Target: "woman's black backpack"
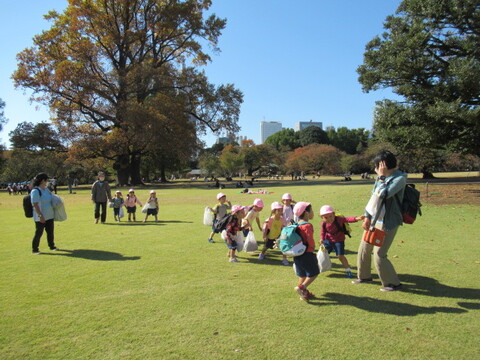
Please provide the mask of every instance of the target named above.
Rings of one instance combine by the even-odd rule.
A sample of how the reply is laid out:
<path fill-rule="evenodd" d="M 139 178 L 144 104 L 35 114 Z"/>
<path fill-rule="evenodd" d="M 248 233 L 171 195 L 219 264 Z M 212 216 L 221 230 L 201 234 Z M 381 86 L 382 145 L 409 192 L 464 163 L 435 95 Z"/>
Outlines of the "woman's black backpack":
<path fill-rule="evenodd" d="M 23 198 L 23 207 L 25 215 L 25 217 L 30 218 L 34 217 L 33 216 L 33 206 L 31 200 L 31 194 L 27 195 Z M 40 196 L 42 195 L 41 189 L 40 191 L 38 188 Z"/>

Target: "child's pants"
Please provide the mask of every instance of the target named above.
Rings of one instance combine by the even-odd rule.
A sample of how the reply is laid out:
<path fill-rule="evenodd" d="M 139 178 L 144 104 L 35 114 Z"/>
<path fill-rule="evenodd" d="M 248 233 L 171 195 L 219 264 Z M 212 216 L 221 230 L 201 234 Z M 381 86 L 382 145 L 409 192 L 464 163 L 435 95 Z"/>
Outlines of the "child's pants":
<path fill-rule="evenodd" d="M 396 272 L 392 264 L 388 258 L 387 253 L 395 237 L 398 227 L 397 227 L 392 230 L 387 231 L 384 240 L 383 245 L 379 247 L 372 245 L 361 240 L 358 252 L 357 262 L 358 270 L 358 279 L 368 279 L 372 277 L 371 272 L 371 255 L 373 249 L 375 266 L 383 286 L 399 285 L 400 281 Z"/>

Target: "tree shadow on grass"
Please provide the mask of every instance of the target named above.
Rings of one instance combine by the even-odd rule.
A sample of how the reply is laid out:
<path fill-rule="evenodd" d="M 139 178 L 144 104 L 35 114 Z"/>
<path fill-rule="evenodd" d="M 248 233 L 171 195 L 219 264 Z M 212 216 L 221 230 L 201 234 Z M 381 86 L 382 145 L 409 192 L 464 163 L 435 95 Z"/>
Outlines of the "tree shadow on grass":
<path fill-rule="evenodd" d="M 119 253 L 107 251 L 100 250 L 80 249 L 71 250 L 59 249 L 59 251 L 52 253 L 42 253 L 42 255 L 59 256 L 63 256 L 77 258 L 81 258 L 90 260 L 103 261 L 115 261 L 138 260 L 141 258 L 140 256 L 126 257 Z"/>
<path fill-rule="evenodd" d="M 468 312 L 467 310 L 458 308 L 437 306 L 430 307 L 426 306 L 421 306 L 397 302 L 389 300 L 378 299 L 370 297 L 364 297 L 347 294 L 333 293 L 325 293 L 322 298 L 316 298 L 309 301 L 309 304 L 318 306 L 333 305 L 342 305 L 353 306 L 359 309 L 374 313 L 402 316 L 414 316 L 424 314 L 448 313 L 457 314 Z"/>

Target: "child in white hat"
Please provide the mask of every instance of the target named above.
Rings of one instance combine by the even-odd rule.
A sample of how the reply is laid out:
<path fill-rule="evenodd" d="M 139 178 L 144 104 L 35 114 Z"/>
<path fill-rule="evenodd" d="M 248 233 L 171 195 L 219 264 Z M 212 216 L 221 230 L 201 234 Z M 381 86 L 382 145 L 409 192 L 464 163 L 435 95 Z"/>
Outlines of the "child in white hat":
<path fill-rule="evenodd" d="M 273 202 L 271 205 L 271 216 L 264 221 L 263 228 L 263 232 L 264 246 L 258 258 L 259 260 L 263 260 L 265 256 L 267 249 L 272 249 L 274 248 L 283 228 L 286 224 L 282 216 L 283 214 L 283 205 L 278 202 Z M 287 259 L 286 255 L 281 254 L 283 255 L 282 263 L 286 266 L 290 265 Z"/>
<path fill-rule="evenodd" d="M 215 231 L 215 226 L 217 222 L 227 214 L 228 210 L 232 209 L 231 202 L 226 200 L 228 199 L 224 193 L 218 193 L 216 197 L 216 198 L 218 202 L 216 206 L 212 209 L 211 207 L 210 209 L 214 214 L 215 216 L 212 227 L 212 231 L 208 239 L 209 243 L 216 243 L 213 239 L 214 235 L 219 232 Z"/>

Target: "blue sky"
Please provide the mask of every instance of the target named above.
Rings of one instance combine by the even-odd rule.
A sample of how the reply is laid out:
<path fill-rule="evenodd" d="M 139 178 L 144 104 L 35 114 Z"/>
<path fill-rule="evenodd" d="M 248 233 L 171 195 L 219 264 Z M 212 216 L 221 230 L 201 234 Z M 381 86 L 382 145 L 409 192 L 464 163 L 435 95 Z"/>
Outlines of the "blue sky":
<path fill-rule="evenodd" d="M 260 144 L 260 120 L 282 122 L 284 127 L 294 127 L 295 122 L 312 120 L 323 122 L 324 126 L 371 129 L 375 101 L 393 97 L 389 90 L 366 94 L 362 92 L 356 69 L 363 61 L 363 53 L 367 42 L 384 31 L 383 26 L 386 16 L 394 14 L 401 0 L 213 0 L 212 11 L 222 18 L 227 18 L 227 26 L 220 38 L 219 45 L 221 52 L 212 56 L 213 60 L 205 69 L 210 81 L 217 84 L 232 83 L 244 93 L 239 124 L 242 129 L 239 133 Z M 67 5 L 67 0 L 25 0 L 20 3 L 2 1 L 2 21 L 0 25 L 0 42 L 2 49 L 0 60 L 0 98 L 6 102 L 5 115 L 9 120 L 0 136 L 1 142 L 8 145 L 8 132 L 12 130 L 22 121 L 40 122 L 49 120 L 48 110 L 42 105 L 30 102 L 28 93 L 15 89 L 10 78 L 16 67 L 16 54 L 32 44 L 32 37 L 50 26 L 42 17 L 50 10 L 62 11 Z M 215 141 L 215 136 L 209 135 L 204 138 L 209 146 Z"/>

